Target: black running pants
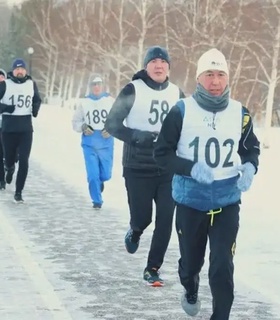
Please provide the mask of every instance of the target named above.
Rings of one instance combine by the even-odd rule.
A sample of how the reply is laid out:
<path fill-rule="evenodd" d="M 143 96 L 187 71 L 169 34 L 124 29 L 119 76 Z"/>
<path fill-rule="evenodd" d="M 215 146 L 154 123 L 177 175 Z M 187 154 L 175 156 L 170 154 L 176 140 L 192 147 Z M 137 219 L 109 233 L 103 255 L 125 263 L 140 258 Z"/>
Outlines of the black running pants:
<path fill-rule="evenodd" d="M 174 212 L 175 204 L 171 192 L 171 181 L 170 177 L 166 178 L 163 174 L 162 176 L 150 177 L 139 177 L 131 176 L 125 177 L 125 185 L 127 190 L 129 209 L 130 207 L 130 227 L 134 230 L 143 232 L 152 222 L 153 202 L 155 203 L 155 227 L 153 233 L 148 259 L 147 266 L 148 269 L 155 268 L 160 268 L 163 262 L 164 258 L 171 236 Z"/>
<path fill-rule="evenodd" d="M 5 179 L 4 162 L 4 155 L 2 141 L 2 137 L 1 128 L 0 131 L 0 181 L 4 181 Z"/>
<path fill-rule="evenodd" d="M 234 270 L 233 259 L 237 234 L 239 226 L 239 203 L 222 208 L 221 212 L 215 215 L 211 224 L 211 216 L 204 212 L 199 211 L 182 205 L 178 205 L 176 211 L 176 230 L 178 235 L 180 251 L 181 256 L 179 260 L 179 275 L 181 283 L 190 294 L 197 292 L 199 287 L 199 274 L 204 263 L 205 251 L 208 238 L 209 238 L 210 250 L 209 282 L 212 295 L 213 313 L 210 320 L 228 320 L 234 297 L 234 281 L 233 276 Z"/>
<path fill-rule="evenodd" d="M 17 160 L 17 152 L 18 154 L 19 160 L 18 170 L 16 180 L 16 192 L 20 192 L 23 190 L 28 173 L 29 159 L 30 154 L 32 145 L 33 132 L 28 132 L 2 132 L 2 140 L 4 152 L 5 161 L 5 165 L 7 169 L 12 168 L 15 164 Z"/>

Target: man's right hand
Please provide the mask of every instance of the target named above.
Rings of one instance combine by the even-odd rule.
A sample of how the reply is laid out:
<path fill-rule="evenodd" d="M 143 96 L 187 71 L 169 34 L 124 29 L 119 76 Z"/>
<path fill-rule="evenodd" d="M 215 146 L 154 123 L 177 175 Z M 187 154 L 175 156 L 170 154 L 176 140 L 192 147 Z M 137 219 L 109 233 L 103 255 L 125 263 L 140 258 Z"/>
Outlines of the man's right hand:
<path fill-rule="evenodd" d="M 191 177 L 198 182 L 202 184 L 209 184 L 213 183 L 214 179 L 214 175 L 212 170 L 206 163 L 202 162 L 196 162 L 192 168 L 191 173 Z"/>
<path fill-rule="evenodd" d="M 82 130 L 83 134 L 89 136 L 87 135 L 92 135 L 94 133 L 94 129 L 89 125 L 85 123 L 82 125 Z"/>
<path fill-rule="evenodd" d="M 15 105 L 9 105 L 1 103 L 0 104 L 0 113 L 13 113 L 15 110 Z"/>
<path fill-rule="evenodd" d="M 153 146 L 154 141 L 157 139 L 158 133 L 154 132 L 144 131 L 138 130 L 136 129 L 133 134 L 132 137 L 132 143 L 137 146 L 145 148 L 149 148 Z"/>

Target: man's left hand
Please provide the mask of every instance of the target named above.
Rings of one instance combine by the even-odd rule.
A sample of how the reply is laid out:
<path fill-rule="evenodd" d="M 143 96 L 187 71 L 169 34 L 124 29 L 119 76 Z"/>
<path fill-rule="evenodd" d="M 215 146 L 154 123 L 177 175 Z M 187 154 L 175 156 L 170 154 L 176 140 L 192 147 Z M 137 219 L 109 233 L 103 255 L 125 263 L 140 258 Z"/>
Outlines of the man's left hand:
<path fill-rule="evenodd" d="M 249 162 L 246 162 L 248 163 L 243 164 L 238 167 L 238 170 L 241 171 L 241 175 L 237 181 L 237 185 L 239 189 L 243 192 L 248 191 L 252 183 L 256 170 L 253 164 Z"/>
<path fill-rule="evenodd" d="M 104 128 L 101 133 L 103 138 L 109 138 L 111 136 Z"/>

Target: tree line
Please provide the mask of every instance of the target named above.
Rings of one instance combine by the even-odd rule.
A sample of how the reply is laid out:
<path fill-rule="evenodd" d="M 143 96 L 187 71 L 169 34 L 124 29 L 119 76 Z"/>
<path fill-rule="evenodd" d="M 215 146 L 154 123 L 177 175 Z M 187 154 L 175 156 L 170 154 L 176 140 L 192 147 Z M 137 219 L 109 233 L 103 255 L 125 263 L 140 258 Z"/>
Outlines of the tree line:
<path fill-rule="evenodd" d="M 143 57 L 147 48 L 152 45 L 165 46 L 169 51 L 171 58 L 171 68 L 170 77 L 172 81 L 181 87 L 186 94 L 191 93 L 195 86 L 196 63 L 200 55 L 209 48 L 216 47 L 223 51 L 229 63 L 231 92 L 233 98 L 238 99 L 252 111 L 258 121 L 266 114 L 270 116 L 265 118 L 266 124 L 279 125 L 280 97 L 279 83 L 280 35 L 280 0 L 266 0 L 260 1 L 242 0 L 171 0 L 27 0 L 19 7 L 15 7 L 5 12 L 5 25 L 1 32 L 0 61 L 3 66 L 9 67 L 13 58 L 19 56 L 32 60 L 32 75 L 38 83 L 40 90 L 46 102 L 56 95 L 63 101 L 81 96 L 87 89 L 90 77 L 94 74 L 101 75 L 112 95 L 116 95 L 122 86 L 129 81 L 134 73 L 143 67 Z M 29 46 L 35 49 L 31 58 L 26 51 Z"/>

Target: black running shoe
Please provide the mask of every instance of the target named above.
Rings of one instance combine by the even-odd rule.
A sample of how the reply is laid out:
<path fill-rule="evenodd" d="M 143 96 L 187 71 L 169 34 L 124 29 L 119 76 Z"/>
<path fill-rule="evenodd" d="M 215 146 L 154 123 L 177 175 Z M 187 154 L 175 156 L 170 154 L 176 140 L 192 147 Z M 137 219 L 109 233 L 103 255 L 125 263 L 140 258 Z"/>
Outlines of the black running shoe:
<path fill-rule="evenodd" d="M 93 208 L 96 210 L 100 210 L 102 208 L 102 204 L 98 203 L 93 203 Z"/>
<path fill-rule="evenodd" d="M 125 245 L 127 252 L 132 254 L 136 252 L 139 246 L 140 238 L 142 232 L 137 231 L 130 229 L 129 229 L 125 236 Z"/>
<path fill-rule="evenodd" d="M 5 179 L 7 184 L 10 184 L 12 182 L 14 171 L 15 173 L 15 166 L 13 166 L 9 168 L 4 169 L 6 170 L 6 174 Z"/>
<path fill-rule="evenodd" d="M 14 196 L 14 199 L 15 203 L 23 203 L 24 201 L 22 197 L 22 194 L 20 192 L 16 192 Z"/>
<path fill-rule="evenodd" d="M 143 278 L 146 282 L 147 280 L 147 285 L 155 287 L 160 287 L 164 286 L 164 281 L 159 276 L 159 272 L 157 268 L 153 268 L 149 269 L 145 268 L 143 276 Z"/>
<path fill-rule="evenodd" d="M 6 182 L 4 181 L 0 181 L 0 190 L 5 190 L 6 186 Z"/>

